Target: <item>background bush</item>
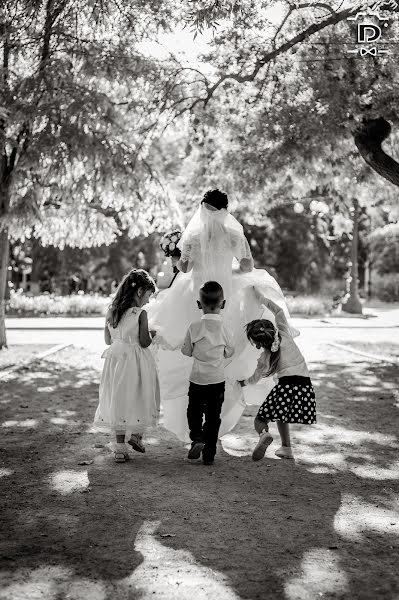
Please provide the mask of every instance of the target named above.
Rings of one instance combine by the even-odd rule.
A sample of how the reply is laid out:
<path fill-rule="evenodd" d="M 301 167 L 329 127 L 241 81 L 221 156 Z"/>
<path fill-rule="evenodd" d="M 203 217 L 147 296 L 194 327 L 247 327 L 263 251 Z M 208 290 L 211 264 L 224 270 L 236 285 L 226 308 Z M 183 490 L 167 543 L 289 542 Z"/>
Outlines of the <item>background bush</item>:
<path fill-rule="evenodd" d="M 32 315 L 52 315 L 57 316 L 61 315 L 78 316 L 95 315 L 99 316 L 104 315 L 111 301 L 111 297 L 101 296 L 97 294 L 87 294 L 79 293 L 75 295 L 65 296 L 58 296 L 50 294 L 46 294 L 35 296 L 29 296 L 25 295 L 20 291 L 17 292 L 11 291 L 8 313 L 15 314 L 22 316 Z"/>
<path fill-rule="evenodd" d="M 399 302 L 399 273 L 392 273 L 388 274 L 380 275 L 375 275 L 372 279 L 372 283 L 373 295 L 380 300 L 387 302 Z"/>

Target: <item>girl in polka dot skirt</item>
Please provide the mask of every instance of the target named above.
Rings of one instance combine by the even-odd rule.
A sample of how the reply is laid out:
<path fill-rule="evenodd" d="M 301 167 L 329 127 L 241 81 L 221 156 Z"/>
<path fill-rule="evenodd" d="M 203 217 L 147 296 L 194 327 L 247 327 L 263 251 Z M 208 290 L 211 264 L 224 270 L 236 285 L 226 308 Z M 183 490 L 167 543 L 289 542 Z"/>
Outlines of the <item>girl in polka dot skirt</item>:
<path fill-rule="evenodd" d="M 273 375 L 277 376 L 278 382 L 261 406 L 254 422 L 255 428 L 260 437 L 252 455 L 253 460 L 257 461 L 264 457 L 267 447 L 274 441 L 268 430 L 268 421 L 276 421 L 281 440 L 281 446 L 275 453 L 279 458 L 294 459 L 291 447 L 289 428 L 289 423 L 312 424 L 316 423 L 316 407 L 314 391 L 305 360 L 292 338 L 291 331 L 283 311 L 277 304 L 263 296 L 255 287 L 254 289 L 259 301 L 275 315 L 275 326 L 271 321 L 264 319 L 255 320 L 247 324 L 247 336 L 251 343 L 263 351 L 258 361 L 257 367 L 253 375 L 239 384 L 243 386 L 257 383 L 261 378 Z"/>

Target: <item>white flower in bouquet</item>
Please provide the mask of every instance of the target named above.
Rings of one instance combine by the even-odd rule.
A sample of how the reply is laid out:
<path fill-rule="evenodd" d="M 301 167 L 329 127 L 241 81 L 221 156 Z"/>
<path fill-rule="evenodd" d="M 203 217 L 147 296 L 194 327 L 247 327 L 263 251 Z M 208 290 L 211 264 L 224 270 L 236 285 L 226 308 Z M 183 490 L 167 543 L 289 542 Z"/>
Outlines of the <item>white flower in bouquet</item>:
<path fill-rule="evenodd" d="M 181 239 L 181 231 L 175 231 L 171 232 L 165 234 L 161 239 L 160 246 L 166 257 L 170 257 L 172 253 L 176 250 L 178 241 Z"/>

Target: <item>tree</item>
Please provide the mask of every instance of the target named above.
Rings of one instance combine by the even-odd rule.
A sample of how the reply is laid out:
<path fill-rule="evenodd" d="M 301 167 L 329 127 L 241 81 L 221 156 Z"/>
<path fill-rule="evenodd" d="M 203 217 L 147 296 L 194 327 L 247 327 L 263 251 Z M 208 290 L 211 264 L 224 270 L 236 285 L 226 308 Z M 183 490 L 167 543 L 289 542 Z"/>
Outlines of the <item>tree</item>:
<path fill-rule="evenodd" d="M 396 103 L 398 79 L 394 61 L 389 58 L 357 61 L 342 50 L 342 61 L 331 50 L 338 47 L 342 39 L 342 49 L 350 47 L 355 42 L 347 18 L 376 5 L 374 0 L 353 3 L 347 8 L 343 8 L 343 2 L 329 4 L 317 2 L 292 3 L 288 1 L 247 2 L 214 0 L 207 2 L 194 2 L 189 19 L 199 31 L 208 25 L 216 27 L 217 19 L 223 19 L 223 26 L 218 28 L 212 51 L 207 56 L 214 69 L 213 79 L 205 77 L 195 100 L 191 94 L 186 101 L 182 98 L 178 105 L 179 111 L 190 110 L 206 105 L 217 95 L 230 86 L 230 93 L 237 93 L 237 88 L 242 85 L 255 91 L 257 98 L 262 98 L 269 93 L 272 97 L 281 80 L 278 74 L 278 67 L 288 58 L 294 72 L 296 61 L 321 62 L 325 71 L 329 71 L 335 80 L 350 79 L 356 62 L 363 63 L 363 72 L 368 71 L 362 95 L 353 90 L 353 107 L 342 104 L 342 110 L 346 109 L 346 126 L 360 155 L 374 171 L 395 185 L 399 185 L 399 164 L 382 149 L 381 144 L 389 135 L 392 123 L 397 125 Z M 399 24 L 394 21 L 388 31 L 384 31 L 384 42 L 395 44 Z M 388 1 L 378 9 L 393 18 L 398 9 L 396 3 Z M 335 96 L 340 94 L 339 86 L 335 85 Z M 277 14 L 279 18 L 271 18 Z"/>
<path fill-rule="evenodd" d="M 131 237 L 173 225 L 176 219 L 176 208 L 168 196 L 168 191 L 151 163 L 152 144 L 159 132 L 153 123 L 153 114 L 160 114 L 161 89 L 176 65 L 148 58 L 139 51 L 138 43 L 173 22 L 174 2 L 115 0 L 100 2 L 87 0 L 77 3 L 70 0 L 7 0 L 0 9 L 1 44 L 2 59 L 0 101 L 0 347 L 6 345 L 4 319 L 9 239 L 34 236 L 60 247 L 66 244 L 80 247 L 110 243 L 122 231 L 127 231 Z"/>

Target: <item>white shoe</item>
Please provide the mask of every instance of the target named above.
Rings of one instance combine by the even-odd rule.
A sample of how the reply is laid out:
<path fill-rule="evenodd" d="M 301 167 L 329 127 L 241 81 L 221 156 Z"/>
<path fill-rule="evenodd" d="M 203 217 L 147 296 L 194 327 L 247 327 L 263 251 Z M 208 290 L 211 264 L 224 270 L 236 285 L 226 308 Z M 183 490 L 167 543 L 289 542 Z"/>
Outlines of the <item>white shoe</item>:
<path fill-rule="evenodd" d="M 260 435 L 259 441 L 254 450 L 252 454 L 252 459 L 255 461 L 261 460 L 265 455 L 267 449 L 269 445 L 273 442 L 273 438 L 269 432 L 265 432 Z"/>
<path fill-rule="evenodd" d="M 291 447 L 281 447 L 275 451 L 275 455 L 280 458 L 285 459 L 294 459 L 294 455 L 293 455 Z"/>

